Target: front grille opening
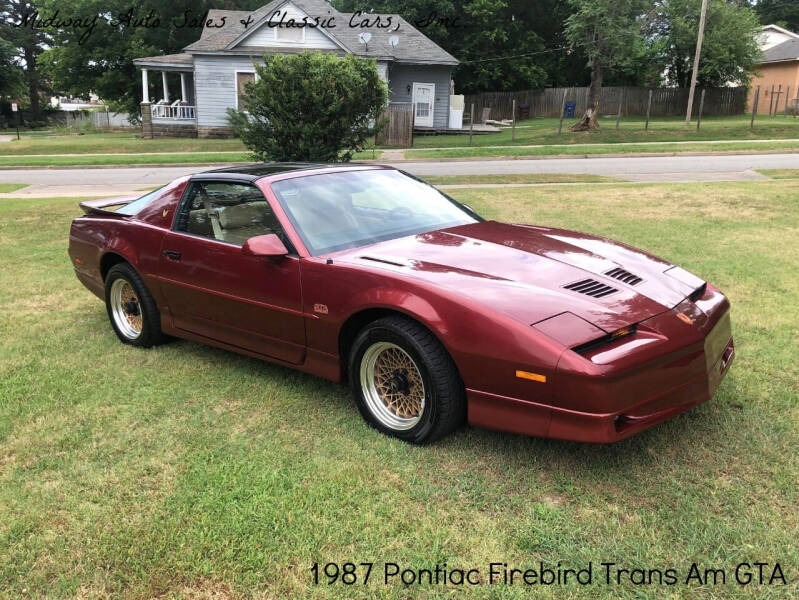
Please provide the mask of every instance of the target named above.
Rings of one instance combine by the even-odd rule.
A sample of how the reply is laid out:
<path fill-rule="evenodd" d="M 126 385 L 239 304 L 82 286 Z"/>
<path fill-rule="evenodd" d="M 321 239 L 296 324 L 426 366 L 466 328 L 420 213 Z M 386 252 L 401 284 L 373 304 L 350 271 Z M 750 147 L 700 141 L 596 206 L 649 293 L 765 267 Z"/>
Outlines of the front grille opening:
<path fill-rule="evenodd" d="M 637 331 L 637 325 L 630 326 L 627 326 L 601 337 L 571 348 L 576 354 L 584 355 L 619 339 L 635 334 Z"/>
<path fill-rule="evenodd" d="M 590 278 L 588 278 L 565 285 L 563 288 L 596 298 L 605 297 L 618 291 L 618 289 Z"/>
<path fill-rule="evenodd" d="M 604 274 L 627 284 L 632 286 L 636 285 L 642 281 L 642 278 L 635 275 L 621 268 L 614 268 Z"/>

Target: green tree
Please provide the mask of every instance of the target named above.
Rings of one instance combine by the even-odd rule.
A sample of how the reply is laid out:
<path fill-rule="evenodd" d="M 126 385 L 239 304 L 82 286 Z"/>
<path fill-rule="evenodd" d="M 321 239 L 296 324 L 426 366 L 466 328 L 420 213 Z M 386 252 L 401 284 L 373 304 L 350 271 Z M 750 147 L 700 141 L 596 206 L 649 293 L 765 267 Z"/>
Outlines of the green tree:
<path fill-rule="evenodd" d="M 598 128 L 597 120 L 600 106 L 602 86 L 606 71 L 628 65 L 631 58 L 640 56 L 645 42 L 642 30 L 646 17 L 645 10 L 647 2 L 643 0 L 568 0 L 573 11 L 567 20 L 566 37 L 573 46 L 584 48 L 591 70 L 588 106 L 581 120 L 570 128 L 574 130 L 585 130 Z"/>
<path fill-rule="evenodd" d="M 318 52 L 303 52 L 295 55 L 264 55 L 264 66 L 256 66 L 256 81 L 246 84 L 245 111 L 228 110 L 229 119 L 236 133 L 258 160 L 326 162 L 349 161 L 355 152 L 363 149 L 374 129 L 371 124 L 377 121 L 387 102 L 387 85 L 380 79 L 375 61 L 348 55 L 342 58 Z"/>
<path fill-rule="evenodd" d="M 547 71 L 541 67 L 544 44 L 534 21 L 527 21 L 523 0 L 465 0 L 456 3 L 449 0 L 338 0 L 335 4 L 340 11 L 347 12 L 373 10 L 378 13 L 397 13 L 462 62 L 453 73 L 457 91 L 468 93 L 480 91 L 514 90 L 541 87 L 547 83 Z"/>
<path fill-rule="evenodd" d="M 775 24 L 794 32 L 799 32 L 799 1 L 793 0 L 760 0 L 754 3 L 754 8 L 759 16 L 762 25 Z"/>
<path fill-rule="evenodd" d="M 761 54 L 757 40 L 760 28 L 756 13 L 750 8 L 737 3 L 723 0 L 709 0 L 707 11 L 705 31 L 700 60 L 697 81 L 699 87 L 716 87 L 735 83 L 747 84 Z M 658 2 L 656 14 L 651 24 L 651 31 L 659 58 L 659 62 L 666 72 L 668 82 L 686 88 L 690 83 L 697 37 L 701 0 L 662 0 Z"/>
<path fill-rule="evenodd" d="M 33 16 L 41 7 L 41 3 L 28 0 L 0 0 L 0 35 L 16 49 L 17 61 L 24 66 L 26 87 L 28 94 L 29 107 L 35 118 L 40 114 L 41 110 L 40 96 L 42 92 L 42 81 L 39 66 L 39 57 L 47 45 L 53 42 L 48 32 L 25 24 L 25 18 Z"/>
<path fill-rule="evenodd" d="M 16 57 L 17 53 L 15 47 L 9 42 L 0 38 L 0 99 L 16 98 L 21 95 L 24 88 L 24 78 L 22 70 L 16 62 Z"/>

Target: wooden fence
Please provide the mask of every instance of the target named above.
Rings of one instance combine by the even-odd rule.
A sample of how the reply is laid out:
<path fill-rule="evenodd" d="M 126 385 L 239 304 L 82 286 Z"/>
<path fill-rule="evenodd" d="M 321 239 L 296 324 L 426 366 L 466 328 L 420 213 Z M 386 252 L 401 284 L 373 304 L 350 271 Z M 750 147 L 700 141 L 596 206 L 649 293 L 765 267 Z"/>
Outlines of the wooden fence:
<path fill-rule="evenodd" d="M 565 90 L 566 102 L 576 102 L 575 117 L 579 117 L 584 111 L 588 102 L 588 87 L 571 87 L 567 88 L 551 88 L 511 92 L 489 92 L 466 95 L 465 104 L 467 113 L 474 102 L 476 115 L 482 114 L 482 108 L 491 107 L 491 119 L 512 119 L 512 100 L 516 100 L 517 106 L 528 104 L 530 117 L 559 117 Z M 603 87 L 600 105 L 600 115 L 617 115 L 620 97 L 623 92 L 622 116 L 645 116 L 650 88 L 628 86 L 624 87 Z M 703 114 L 717 116 L 742 114 L 746 111 L 747 87 L 728 87 L 724 88 L 707 88 Z M 686 112 L 689 88 L 651 88 L 653 92 L 651 116 L 681 116 Z M 694 100 L 693 115 L 698 112 L 701 89 L 697 88 Z"/>
<path fill-rule="evenodd" d="M 379 120 L 384 125 L 379 131 L 376 137 L 376 145 L 391 146 L 403 148 L 408 148 L 412 146 L 413 134 L 413 103 L 389 103 L 388 107 Z"/>

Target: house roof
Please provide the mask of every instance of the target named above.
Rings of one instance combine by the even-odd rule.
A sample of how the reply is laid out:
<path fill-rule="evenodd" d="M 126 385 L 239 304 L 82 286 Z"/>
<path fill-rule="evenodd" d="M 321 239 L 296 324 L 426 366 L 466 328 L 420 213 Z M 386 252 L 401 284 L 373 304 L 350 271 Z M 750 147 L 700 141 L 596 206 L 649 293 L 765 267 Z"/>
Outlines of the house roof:
<path fill-rule="evenodd" d="M 770 30 L 778 32 L 791 37 L 799 39 L 799 34 L 793 32 L 786 29 L 775 24 L 763 25 L 762 29 L 763 31 Z"/>
<path fill-rule="evenodd" d="M 761 64 L 775 62 L 799 60 L 799 39 L 790 39 L 767 50 L 763 53 L 763 57 L 760 62 Z"/>
<path fill-rule="evenodd" d="M 193 55 L 186 53 L 182 53 L 178 54 L 164 55 L 140 58 L 132 60 L 137 66 L 173 67 L 178 68 L 185 67 L 189 67 L 193 65 Z"/>
<path fill-rule="evenodd" d="M 345 51 L 359 56 L 404 62 L 454 65 L 458 63 L 456 59 L 398 15 L 394 14 L 364 14 L 373 24 L 369 27 L 350 27 L 351 13 L 340 13 L 324 0 L 290 0 L 293 4 L 311 17 L 335 17 L 335 27 L 319 28 Z M 275 11 L 285 4 L 286 0 L 274 0 L 252 13 L 244 11 L 210 10 L 207 19 L 215 23 L 225 22 L 223 27 L 205 27 L 199 40 L 183 49 L 188 53 L 223 52 L 234 51 L 230 46 L 246 33 L 256 30 L 259 22 L 267 21 Z M 389 29 L 377 27 L 374 23 L 379 15 L 385 23 L 386 17 L 391 17 L 391 22 L 400 24 Z M 368 32 L 373 36 L 366 46 L 360 42 L 359 36 L 362 32 Z M 390 45 L 389 40 L 394 34 L 400 38 L 396 48 Z M 264 48 L 265 50 L 282 52 L 286 49 Z M 248 28 L 240 21 L 251 18 Z"/>

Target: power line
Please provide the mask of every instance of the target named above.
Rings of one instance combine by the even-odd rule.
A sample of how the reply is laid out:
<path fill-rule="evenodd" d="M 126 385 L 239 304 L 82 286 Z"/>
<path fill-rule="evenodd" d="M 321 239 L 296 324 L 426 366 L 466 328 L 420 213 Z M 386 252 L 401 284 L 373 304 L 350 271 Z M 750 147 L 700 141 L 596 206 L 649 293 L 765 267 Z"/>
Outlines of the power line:
<path fill-rule="evenodd" d="M 499 61 L 517 58 L 522 58 L 534 56 L 567 50 L 570 50 L 578 46 L 586 46 L 598 43 L 598 39 L 589 41 L 565 45 L 528 53 L 498 57 L 460 61 L 464 64 L 468 64 Z M 604 37 L 602 41 L 629 36 L 629 32 L 617 35 Z"/>

